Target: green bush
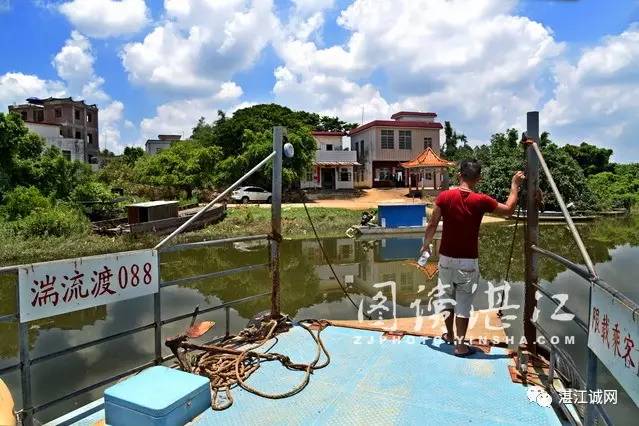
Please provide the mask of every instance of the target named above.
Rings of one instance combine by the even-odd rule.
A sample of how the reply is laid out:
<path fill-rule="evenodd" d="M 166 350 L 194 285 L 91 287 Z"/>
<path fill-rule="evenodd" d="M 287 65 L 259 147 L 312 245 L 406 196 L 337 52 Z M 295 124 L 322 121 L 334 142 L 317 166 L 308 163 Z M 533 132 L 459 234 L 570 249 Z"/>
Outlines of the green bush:
<path fill-rule="evenodd" d="M 34 210 L 27 216 L 15 222 L 14 228 L 17 233 L 25 237 L 36 237 L 53 236 L 60 237 L 89 232 L 89 224 L 88 220 L 84 214 L 76 209 L 64 204 L 59 204 L 54 207 Z"/>
<path fill-rule="evenodd" d="M 36 187 L 32 186 L 28 187 L 18 186 L 6 194 L 3 201 L 4 206 L 2 208 L 3 214 L 7 220 L 12 221 L 26 217 L 33 211 L 37 209 L 46 209 L 52 206 L 48 198 L 41 194 L 41 193 Z"/>
<path fill-rule="evenodd" d="M 116 197 L 105 184 L 95 181 L 90 181 L 78 185 L 71 194 L 71 200 L 79 205 L 84 212 L 93 220 L 109 219 L 115 217 L 121 210 L 118 205 L 110 202 Z"/>

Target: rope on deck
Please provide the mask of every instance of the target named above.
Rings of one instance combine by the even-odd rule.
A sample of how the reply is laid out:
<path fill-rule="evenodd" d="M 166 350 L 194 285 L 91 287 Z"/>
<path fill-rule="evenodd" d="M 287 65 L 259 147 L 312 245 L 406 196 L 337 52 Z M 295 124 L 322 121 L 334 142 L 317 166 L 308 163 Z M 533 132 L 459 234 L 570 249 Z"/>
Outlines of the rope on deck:
<path fill-rule="evenodd" d="M 210 379 L 212 395 L 212 409 L 220 411 L 229 408 L 234 402 L 231 391 L 234 386 L 238 386 L 256 395 L 271 399 L 279 399 L 292 396 L 303 390 L 308 385 L 312 372 L 325 367 L 330 363 L 330 356 L 321 339 L 321 331 L 329 325 L 328 321 L 311 319 L 301 321 L 296 323 L 310 334 L 317 346 L 316 356 L 310 364 L 292 362 L 288 356 L 269 352 L 270 348 L 262 352 L 256 351 L 277 336 L 278 333 L 287 331 L 294 325 L 288 316 L 282 316 L 281 318 L 261 321 L 241 331 L 237 336 L 233 336 L 218 345 L 201 345 L 188 342 L 189 332 L 166 340 L 166 344 L 177 358 L 180 368 L 184 371 L 204 376 Z M 274 394 L 258 390 L 247 384 L 246 380 L 258 369 L 262 361 L 279 361 L 287 370 L 305 371 L 304 379 L 296 386 L 287 392 Z M 222 392 L 226 393 L 227 403 L 219 404 L 218 395 Z M 326 361 L 319 363 L 322 353 L 326 355 Z M 311 327 L 317 327 L 317 334 L 313 333 Z"/>

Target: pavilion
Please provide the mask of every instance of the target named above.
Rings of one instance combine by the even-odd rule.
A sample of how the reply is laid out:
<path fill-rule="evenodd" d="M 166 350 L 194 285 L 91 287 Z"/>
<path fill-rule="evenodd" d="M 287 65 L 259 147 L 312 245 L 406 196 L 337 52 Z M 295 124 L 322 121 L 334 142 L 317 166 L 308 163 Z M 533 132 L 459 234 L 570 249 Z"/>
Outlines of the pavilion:
<path fill-rule="evenodd" d="M 421 181 L 422 191 L 425 189 L 424 186 L 426 172 L 432 169 L 436 173 L 433 173 L 433 190 L 437 191 L 441 189 L 445 189 L 448 185 L 448 177 L 447 168 L 455 165 L 455 163 L 442 158 L 435 153 L 429 146 L 415 158 L 407 162 L 400 163 L 402 167 L 411 171 L 411 174 L 414 169 L 419 178 L 416 182 L 416 190 L 419 190 L 419 185 Z M 437 180 L 437 169 L 443 169 L 441 173 L 442 177 L 438 185 Z"/>

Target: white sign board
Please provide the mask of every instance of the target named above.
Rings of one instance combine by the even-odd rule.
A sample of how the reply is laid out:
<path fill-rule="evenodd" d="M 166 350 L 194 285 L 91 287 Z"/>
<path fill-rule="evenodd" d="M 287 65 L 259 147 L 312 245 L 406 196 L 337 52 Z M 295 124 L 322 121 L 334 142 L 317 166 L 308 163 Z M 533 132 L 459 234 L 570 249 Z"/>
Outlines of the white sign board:
<path fill-rule="evenodd" d="M 639 315 L 633 314 L 632 310 L 617 300 L 612 295 L 595 284 L 592 289 L 588 346 L 608 369 L 635 403 L 639 405 Z"/>
<path fill-rule="evenodd" d="M 19 268 L 19 287 L 20 323 L 129 299 L 155 293 L 159 290 L 158 257 L 155 250 L 135 251 L 24 265 Z"/>

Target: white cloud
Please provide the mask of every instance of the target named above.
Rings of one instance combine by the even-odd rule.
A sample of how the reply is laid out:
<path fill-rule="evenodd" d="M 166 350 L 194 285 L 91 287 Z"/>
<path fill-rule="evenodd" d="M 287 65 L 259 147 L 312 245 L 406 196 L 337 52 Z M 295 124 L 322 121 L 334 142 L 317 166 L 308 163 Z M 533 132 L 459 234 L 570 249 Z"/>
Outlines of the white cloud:
<path fill-rule="evenodd" d="M 350 121 L 361 121 L 361 110 L 363 106 L 367 119 L 386 118 L 397 109 L 435 110 L 442 120 L 452 120 L 454 125 L 474 138 L 487 139 L 490 133 L 518 123 L 526 110 L 536 107 L 543 93 L 538 81 L 551 62 L 561 53 L 563 46 L 555 41 L 550 30 L 527 18 L 514 15 L 515 1 L 487 0 L 471 2 L 458 0 L 400 0 L 392 2 L 376 2 L 372 0 L 356 0 L 342 12 L 337 22 L 351 33 L 347 43 L 321 48 L 316 43 L 289 33 L 283 35 L 274 45 L 285 64 L 275 72 L 276 81 L 274 92 L 278 101 L 297 101 L 296 107 L 337 114 Z M 367 81 L 373 75 L 382 76 L 387 83 L 386 93 L 382 93 Z M 296 91 L 305 95 L 296 97 Z"/>
<path fill-rule="evenodd" d="M 558 65 L 554 71 L 555 87 L 553 98 L 545 104 L 541 113 L 541 121 L 546 120 L 553 137 L 565 143 L 577 143 L 585 141 L 614 148 L 616 161 L 639 160 L 639 147 L 636 142 L 639 131 L 639 123 L 636 118 L 639 114 L 639 32 L 639 25 L 635 24 L 619 35 L 607 37 L 599 44 L 585 50 L 574 64 L 564 62 Z"/>
<path fill-rule="evenodd" d="M 149 22 L 149 13 L 144 0 L 72 0 L 59 5 L 60 12 L 65 15 L 74 26 L 83 33 L 92 37 L 101 38 L 133 34 L 141 30 Z"/>
<path fill-rule="evenodd" d="M 95 75 L 93 64 L 95 60 L 89 40 L 77 31 L 73 31 L 69 39 L 66 40 L 65 44 L 53 59 L 53 64 L 59 76 L 67 82 L 68 90 L 72 96 L 85 98 L 91 102 L 98 102 L 108 100 L 108 96 L 101 87 L 104 83 L 104 79 Z"/>
<path fill-rule="evenodd" d="M 44 80 L 34 75 L 30 75 L 17 72 L 10 72 L 0 75 L 0 105 L 5 112 L 8 105 L 24 103 L 27 97 L 39 97 L 62 96 L 66 93 L 66 89 L 63 83 L 59 81 Z"/>
<path fill-rule="evenodd" d="M 180 95 L 193 95 L 203 90 L 212 91 L 218 90 L 221 83 L 230 79 L 235 72 L 249 68 L 270 40 L 277 27 L 277 20 L 272 10 L 273 6 L 271 0 L 230 0 L 224 1 L 192 0 L 165 0 L 166 20 L 155 27 L 142 41 L 126 44 L 121 54 L 123 64 L 132 82 L 164 92 L 170 91 Z"/>
<path fill-rule="evenodd" d="M 123 151 L 124 147 L 121 143 L 121 137 L 120 128 L 123 124 L 123 118 L 124 106 L 122 102 L 118 101 L 112 101 L 100 109 L 99 114 L 99 124 L 100 126 L 99 133 L 101 149 L 107 149 L 113 152 L 119 153 Z"/>
<path fill-rule="evenodd" d="M 140 144 L 150 138 L 155 138 L 159 134 L 179 134 L 189 137 L 199 118 L 204 117 L 209 122 L 217 119 L 217 111 L 221 109 L 230 114 L 237 109 L 249 105 L 237 102 L 242 93 L 242 89 L 235 82 L 224 82 L 219 90 L 214 96 L 193 98 L 168 102 L 157 107 L 155 116 L 143 119 L 140 124 L 142 138 Z"/>

